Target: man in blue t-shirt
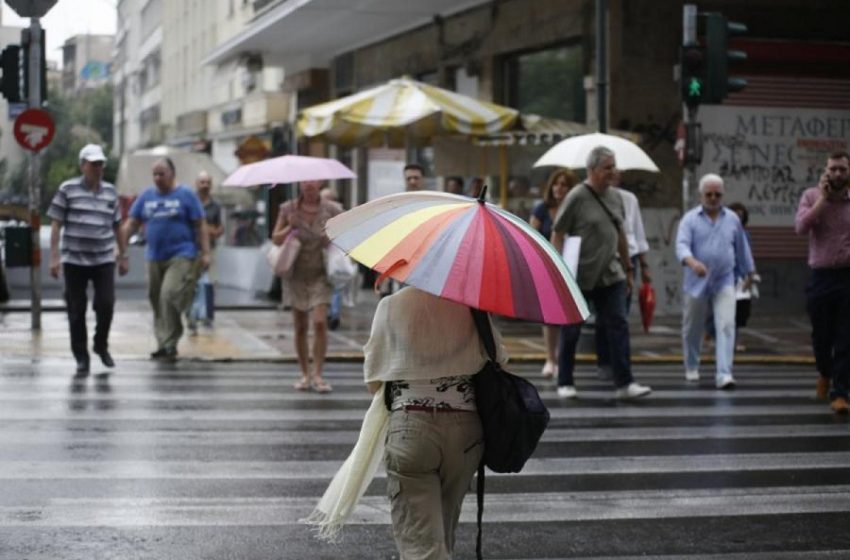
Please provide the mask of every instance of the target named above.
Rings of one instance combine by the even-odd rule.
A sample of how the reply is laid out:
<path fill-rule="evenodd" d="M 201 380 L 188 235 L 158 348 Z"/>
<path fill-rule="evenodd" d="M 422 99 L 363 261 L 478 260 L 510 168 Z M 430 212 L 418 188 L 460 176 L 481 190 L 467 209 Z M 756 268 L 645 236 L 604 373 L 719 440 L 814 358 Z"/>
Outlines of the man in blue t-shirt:
<path fill-rule="evenodd" d="M 148 266 L 149 297 L 154 313 L 155 334 L 159 348 L 150 355 L 153 360 L 175 361 L 177 356 L 177 344 L 183 331 L 182 315 L 192 301 L 196 281 L 201 269 L 206 270 L 210 262 L 210 249 L 203 208 L 195 192 L 190 188 L 176 183 L 174 163 L 168 158 L 162 158 L 153 165 L 154 186 L 145 190 L 132 205 L 129 218 L 122 227 L 121 235 L 124 242 L 144 223 L 146 242 L 146 258 Z"/>

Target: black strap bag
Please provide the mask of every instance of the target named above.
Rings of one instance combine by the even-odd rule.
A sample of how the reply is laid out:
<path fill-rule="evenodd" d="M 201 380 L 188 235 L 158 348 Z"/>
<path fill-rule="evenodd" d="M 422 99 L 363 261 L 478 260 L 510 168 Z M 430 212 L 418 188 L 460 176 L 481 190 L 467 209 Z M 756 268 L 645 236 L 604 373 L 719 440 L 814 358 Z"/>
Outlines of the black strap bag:
<path fill-rule="evenodd" d="M 477 490 L 478 506 L 478 530 L 476 550 L 477 558 L 481 559 L 481 525 L 483 512 L 484 472 L 485 466 L 498 473 L 518 473 L 533 453 L 550 420 L 550 414 L 533 384 L 523 378 L 504 371 L 496 360 L 496 348 L 487 313 L 473 309 L 472 313 L 477 330 L 487 352 L 489 359 L 485 365 L 473 378 L 478 413 L 482 423 L 484 439 L 484 454 L 478 470 Z"/>

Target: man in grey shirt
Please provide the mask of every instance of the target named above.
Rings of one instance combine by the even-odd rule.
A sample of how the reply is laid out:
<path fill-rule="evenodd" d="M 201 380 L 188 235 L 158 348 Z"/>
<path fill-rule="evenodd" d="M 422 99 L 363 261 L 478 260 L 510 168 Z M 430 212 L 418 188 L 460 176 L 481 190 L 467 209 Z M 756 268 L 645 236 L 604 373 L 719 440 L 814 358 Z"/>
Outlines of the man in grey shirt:
<path fill-rule="evenodd" d="M 616 169 L 615 154 L 607 148 L 599 146 L 591 151 L 587 159 L 587 180 L 572 189 L 563 202 L 553 225 L 552 244 L 561 253 L 566 236 L 578 236 L 582 239 L 576 280 L 585 298 L 593 303 L 597 326 L 604 327 L 609 348 L 610 362 L 618 399 L 632 399 L 648 395 L 652 389 L 634 382 L 631 370 L 629 330 L 626 311 L 626 298 L 632 287 L 632 269 L 628 254 L 628 246 L 623 228 L 624 214 L 623 199 L 609 187 Z M 581 325 L 562 326 L 559 348 L 558 393 L 561 398 L 573 398 L 577 396 L 573 376 L 576 348 L 580 334 Z"/>
<path fill-rule="evenodd" d="M 87 287 L 89 282 L 93 283 L 96 324 L 93 349 L 106 367 L 114 367 L 114 362 L 108 350 L 108 337 L 113 315 L 115 296 L 114 276 L 115 272 L 117 237 L 115 233 L 121 220 L 117 194 L 113 185 L 102 180 L 106 158 L 100 145 L 90 144 L 82 148 L 79 155 L 82 176 L 63 182 L 55 195 L 46 215 L 52 219 L 50 242 L 50 273 L 55 279 L 64 274 L 65 287 L 64 291 L 70 330 L 71 348 L 76 361 L 76 374 L 83 377 L 89 373 L 90 363 L 87 342 L 86 312 L 87 306 Z M 126 257 L 119 261 L 119 274 L 127 273 Z M 125 247 L 120 247 L 120 254 L 125 255 Z"/>

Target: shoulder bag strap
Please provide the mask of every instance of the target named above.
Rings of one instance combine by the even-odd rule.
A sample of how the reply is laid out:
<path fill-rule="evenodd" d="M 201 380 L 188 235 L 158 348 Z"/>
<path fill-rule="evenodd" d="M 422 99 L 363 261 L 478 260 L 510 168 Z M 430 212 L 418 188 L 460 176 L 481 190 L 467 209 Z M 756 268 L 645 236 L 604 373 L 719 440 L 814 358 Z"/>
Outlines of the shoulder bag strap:
<path fill-rule="evenodd" d="M 470 307 L 476 328 L 491 361 L 496 362 L 496 349 L 491 327 L 487 313 Z M 477 472 L 477 525 L 476 548 L 476 556 L 477 560 L 482 560 L 482 527 L 484 500 L 485 484 L 485 469 L 483 457 Z"/>
<path fill-rule="evenodd" d="M 485 347 L 488 356 L 491 361 L 496 362 L 496 347 L 487 313 L 477 309 L 471 308 L 473 319 L 480 338 Z"/>
<path fill-rule="evenodd" d="M 584 185 L 593 196 L 608 216 L 618 231 L 619 232 L 621 225 L 621 221 L 614 216 L 614 215 L 604 202 L 601 199 L 597 192 L 588 184 L 584 182 Z"/>
<path fill-rule="evenodd" d="M 482 526 L 484 499 L 485 466 L 483 460 L 482 460 L 478 467 L 477 476 L 477 526 L 476 549 L 476 556 L 477 560 L 483 560 L 482 551 Z"/>

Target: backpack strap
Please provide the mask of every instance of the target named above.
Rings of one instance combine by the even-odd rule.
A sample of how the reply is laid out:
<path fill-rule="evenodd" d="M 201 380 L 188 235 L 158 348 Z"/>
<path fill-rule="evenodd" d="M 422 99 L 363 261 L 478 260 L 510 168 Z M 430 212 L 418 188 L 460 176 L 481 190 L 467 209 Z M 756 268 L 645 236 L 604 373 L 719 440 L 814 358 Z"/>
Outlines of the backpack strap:
<path fill-rule="evenodd" d="M 473 319 L 480 338 L 484 346 L 490 360 L 495 363 L 497 358 L 495 343 L 492 332 L 488 314 L 478 309 L 470 308 L 472 313 Z"/>

